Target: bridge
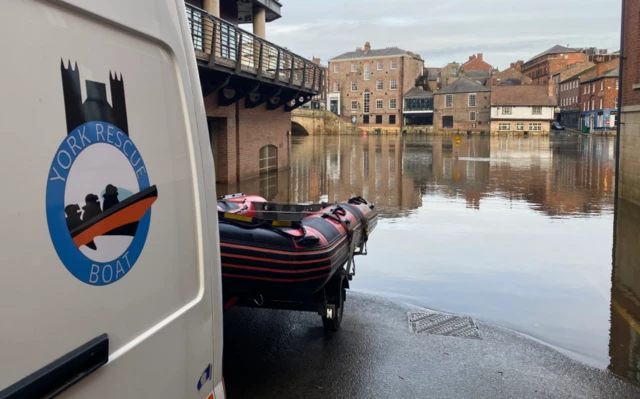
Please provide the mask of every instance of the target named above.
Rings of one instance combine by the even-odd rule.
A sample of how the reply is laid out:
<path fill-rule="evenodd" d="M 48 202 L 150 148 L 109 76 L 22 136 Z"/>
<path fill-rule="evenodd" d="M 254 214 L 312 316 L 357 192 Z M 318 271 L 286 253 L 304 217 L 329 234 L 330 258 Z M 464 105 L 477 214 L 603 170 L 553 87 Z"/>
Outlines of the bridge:
<path fill-rule="evenodd" d="M 299 108 L 292 112 L 291 116 L 292 124 L 292 135 L 296 136 L 319 135 L 357 134 L 357 126 L 350 123 L 346 122 L 333 113 L 327 110 L 317 110 L 313 109 Z"/>

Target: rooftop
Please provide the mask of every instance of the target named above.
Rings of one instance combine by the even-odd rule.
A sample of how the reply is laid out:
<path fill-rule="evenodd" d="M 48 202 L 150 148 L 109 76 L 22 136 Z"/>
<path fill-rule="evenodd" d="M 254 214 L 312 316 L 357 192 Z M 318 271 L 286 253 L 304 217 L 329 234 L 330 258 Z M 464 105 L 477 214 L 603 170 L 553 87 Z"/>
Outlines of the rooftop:
<path fill-rule="evenodd" d="M 554 97 L 548 95 L 548 87 L 543 85 L 534 85 L 530 86 L 500 86 L 494 87 L 491 97 L 491 106 L 556 106 L 556 101 Z"/>
<path fill-rule="evenodd" d="M 582 51 L 580 49 L 570 48 L 559 45 L 556 45 L 551 48 L 533 57 L 526 62 L 527 63 L 528 63 L 546 55 L 554 54 L 571 53 L 578 53 Z"/>
<path fill-rule="evenodd" d="M 619 67 L 613 69 L 606 72 L 601 76 L 594 77 L 583 82 L 581 82 L 581 84 L 593 82 L 604 78 L 619 78 Z"/>
<path fill-rule="evenodd" d="M 441 68 L 433 67 L 426 67 L 425 70 L 427 76 L 427 80 L 430 81 L 437 81 L 438 75 L 439 71 L 440 73 Z"/>
<path fill-rule="evenodd" d="M 420 58 L 420 56 L 409 51 L 395 47 L 390 47 L 382 49 L 370 49 L 366 52 L 367 48 L 366 46 L 364 50 L 359 48 L 355 51 L 347 52 L 340 55 L 329 60 L 330 61 L 356 59 L 360 58 L 363 59 L 384 57 L 393 56 L 403 56 L 405 55 L 413 57 Z"/>
<path fill-rule="evenodd" d="M 490 89 L 474 81 L 467 78 L 460 78 L 450 85 L 444 88 L 435 94 L 453 94 L 462 93 L 485 92 L 490 92 Z"/>
<path fill-rule="evenodd" d="M 558 81 L 563 82 L 569 79 L 572 79 L 582 75 L 587 72 L 591 71 L 595 66 L 594 62 L 587 61 L 585 62 L 576 64 L 563 71 L 559 72 L 560 77 Z"/>
<path fill-rule="evenodd" d="M 405 93 L 404 96 L 406 98 L 432 98 L 434 95 L 430 92 L 417 87 L 414 87 Z"/>

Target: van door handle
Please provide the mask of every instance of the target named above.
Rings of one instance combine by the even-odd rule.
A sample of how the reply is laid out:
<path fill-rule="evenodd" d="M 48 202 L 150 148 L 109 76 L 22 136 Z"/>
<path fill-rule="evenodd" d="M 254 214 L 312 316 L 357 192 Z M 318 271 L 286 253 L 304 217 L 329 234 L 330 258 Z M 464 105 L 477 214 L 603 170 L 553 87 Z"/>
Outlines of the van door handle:
<path fill-rule="evenodd" d="M 0 392 L 0 399 L 22 399 L 51 398 L 55 397 L 108 362 L 109 348 L 109 339 L 107 334 L 103 334 L 84 344 Z"/>

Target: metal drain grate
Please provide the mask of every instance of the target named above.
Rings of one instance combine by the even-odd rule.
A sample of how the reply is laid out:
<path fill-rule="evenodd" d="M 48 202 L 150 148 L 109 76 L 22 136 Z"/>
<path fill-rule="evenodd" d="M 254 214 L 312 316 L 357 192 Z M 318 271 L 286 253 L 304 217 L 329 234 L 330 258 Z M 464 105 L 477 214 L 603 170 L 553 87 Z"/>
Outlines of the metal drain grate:
<path fill-rule="evenodd" d="M 468 317 L 463 317 L 437 313 L 408 313 L 408 319 L 411 332 L 454 337 L 478 339 L 482 339 L 479 329 L 474 320 Z"/>

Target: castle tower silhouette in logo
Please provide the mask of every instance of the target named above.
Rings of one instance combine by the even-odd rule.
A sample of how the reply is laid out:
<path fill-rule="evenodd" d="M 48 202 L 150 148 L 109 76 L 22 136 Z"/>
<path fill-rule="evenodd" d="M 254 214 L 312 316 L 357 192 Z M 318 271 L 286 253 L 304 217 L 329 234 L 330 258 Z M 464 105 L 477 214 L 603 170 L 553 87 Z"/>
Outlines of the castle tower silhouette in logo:
<path fill-rule="evenodd" d="M 111 105 L 107 100 L 106 87 L 104 83 L 89 80 L 85 81 L 87 98 L 83 103 L 79 72 L 77 62 L 72 66 L 70 60 L 67 67 L 62 59 L 61 70 L 67 126 L 68 134 L 81 125 L 88 122 L 97 121 L 107 122 L 119 128 L 128 136 L 128 125 L 123 78 L 115 72 L 109 74 L 109 83 L 111 91 Z"/>

